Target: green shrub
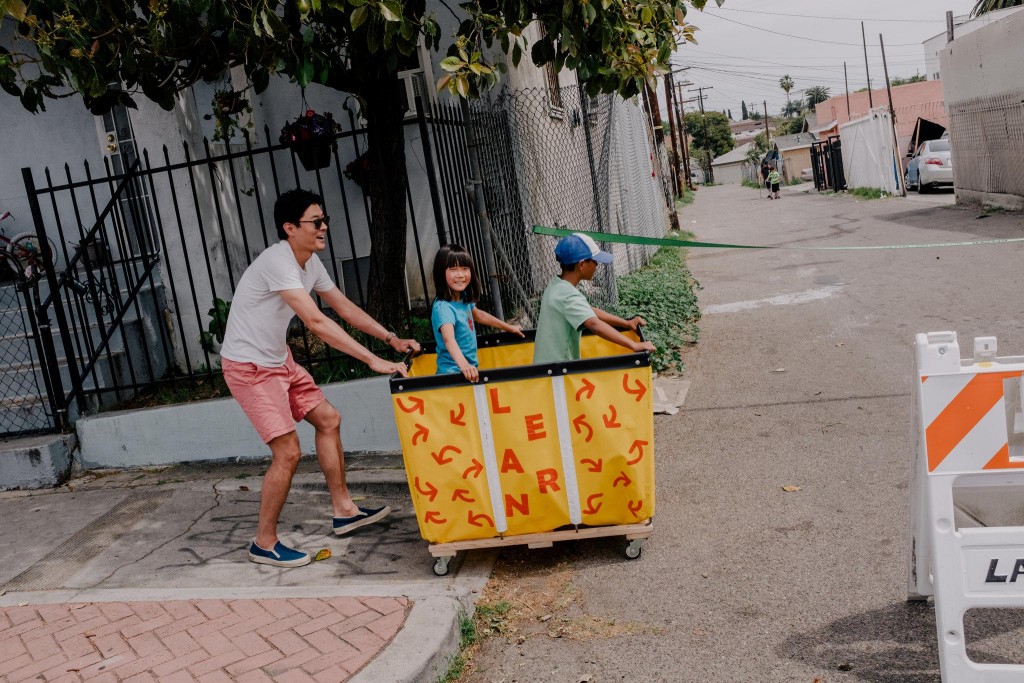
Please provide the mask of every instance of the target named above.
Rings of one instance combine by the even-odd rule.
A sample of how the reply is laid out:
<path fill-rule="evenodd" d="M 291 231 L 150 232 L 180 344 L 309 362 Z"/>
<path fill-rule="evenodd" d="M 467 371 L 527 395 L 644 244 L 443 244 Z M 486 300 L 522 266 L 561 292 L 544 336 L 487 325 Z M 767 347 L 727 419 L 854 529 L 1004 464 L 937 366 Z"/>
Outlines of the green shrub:
<path fill-rule="evenodd" d="M 649 323 L 644 330 L 645 337 L 654 343 L 658 350 L 652 355 L 652 367 L 659 372 L 673 367 L 680 372 L 683 368 L 681 350 L 685 345 L 696 343 L 700 334 L 697 324 L 701 316 L 695 291 L 701 288 L 684 263 L 684 250 L 674 247 L 664 247 L 653 256 L 648 266 L 617 279 L 619 298 L 616 313 L 622 317 L 641 316 Z M 690 239 L 684 235 L 670 235 L 675 238 Z"/>
<path fill-rule="evenodd" d="M 888 195 L 884 193 L 880 188 L 860 187 L 847 189 L 848 194 L 865 199 L 878 199 Z"/>
<path fill-rule="evenodd" d="M 742 186 L 755 189 L 759 189 L 764 187 L 764 185 L 755 181 L 747 179 L 742 179 Z"/>

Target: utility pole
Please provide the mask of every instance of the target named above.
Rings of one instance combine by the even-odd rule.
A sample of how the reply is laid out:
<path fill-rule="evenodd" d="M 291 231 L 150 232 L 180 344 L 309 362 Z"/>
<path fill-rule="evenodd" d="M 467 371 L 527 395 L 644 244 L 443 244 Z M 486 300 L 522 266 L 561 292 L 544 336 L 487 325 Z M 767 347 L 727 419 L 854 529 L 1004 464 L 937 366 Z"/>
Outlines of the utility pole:
<path fill-rule="evenodd" d="M 685 124 L 682 103 L 684 99 L 682 93 L 685 86 L 693 85 L 693 83 L 685 80 L 679 83 L 675 83 L 674 74 L 687 71 L 693 67 L 686 66 L 674 69 L 669 74 L 673 76 L 671 84 L 672 96 L 668 103 L 674 114 L 676 122 L 675 132 L 673 136 L 673 144 L 681 155 L 685 177 L 680 177 L 680 191 L 681 195 L 684 186 L 693 189 L 690 171 L 689 157 L 686 142 Z"/>
<path fill-rule="evenodd" d="M 766 99 L 763 103 L 765 115 L 765 123 L 766 143 L 770 144 L 769 118 L 768 113 Z"/>
<path fill-rule="evenodd" d="M 670 72 L 664 76 L 664 86 L 671 138 L 674 153 L 673 156 L 672 173 L 674 184 L 674 191 L 678 197 L 684 194 L 683 184 L 681 181 L 680 152 L 678 148 L 678 141 L 673 92 L 673 74 Z"/>
<path fill-rule="evenodd" d="M 844 76 L 845 90 L 846 100 L 848 112 L 848 118 L 852 118 L 850 102 L 849 90 L 847 70 L 847 64 L 848 63 L 844 62 Z"/>
<path fill-rule="evenodd" d="M 679 124 L 680 147 L 682 151 L 685 175 L 685 181 L 686 185 L 692 192 L 693 188 L 692 175 L 688 150 L 687 139 L 685 116 L 685 104 L 683 92 L 683 88 L 684 84 L 676 84 L 676 100 L 677 108 L 676 113 Z M 685 85 L 692 85 L 692 83 L 686 81 Z"/>
<path fill-rule="evenodd" d="M 871 89 L 871 83 L 866 44 L 866 37 L 864 23 L 862 20 L 862 38 L 864 49 L 865 66 L 867 79 L 869 103 L 869 111 L 873 106 L 873 101 Z"/>
<path fill-rule="evenodd" d="M 952 11 L 946 11 L 947 37 L 947 43 L 954 41 L 954 17 Z"/>
<path fill-rule="evenodd" d="M 889 107 L 891 119 L 893 136 L 894 153 L 899 171 L 897 177 L 897 184 L 901 189 L 901 196 L 906 196 L 906 188 L 903 176 L 903 167 L 901 151 L 898 145 L 898 140 L 896 132 L 896 117 L 893 102 L 885 52 L 883 35 L 879 33 L 880 44 L 889 103 Z"/>
<path fill-rule="evenodd" d="M 704 149 L 708 159 L 706 184 L 713 184 L 714 180 L 712 163 L 712 155 L 709 146 L 708 128 L 703 103 L 705 96 L 703 92 L 706 89 L 713 89 L 713 87 L 706 87 L 706 86 L 688 90 L 691 92 L 697 91 L 701 114 L 704 142 Z"/>

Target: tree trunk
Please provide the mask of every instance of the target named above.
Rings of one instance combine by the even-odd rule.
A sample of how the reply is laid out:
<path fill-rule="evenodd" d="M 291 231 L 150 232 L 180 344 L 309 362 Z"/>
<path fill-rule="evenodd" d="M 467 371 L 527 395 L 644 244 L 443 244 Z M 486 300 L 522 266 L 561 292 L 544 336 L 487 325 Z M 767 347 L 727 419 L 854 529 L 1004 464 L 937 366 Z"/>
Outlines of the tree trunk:
<path fill-rule="evenodd" d="M 368 125 L 369 174 L 367 191 L 371 208 L 371 248 L 366 311 L 386 327 L 399 332 L 407 311 L 405 281 L 407 230 L 407 187 L 404 127 L 404 113 L 399 81 L 395 75 L 380 71 L 376 80 L 367 79 L 367 88 L 362 92 Z"/>

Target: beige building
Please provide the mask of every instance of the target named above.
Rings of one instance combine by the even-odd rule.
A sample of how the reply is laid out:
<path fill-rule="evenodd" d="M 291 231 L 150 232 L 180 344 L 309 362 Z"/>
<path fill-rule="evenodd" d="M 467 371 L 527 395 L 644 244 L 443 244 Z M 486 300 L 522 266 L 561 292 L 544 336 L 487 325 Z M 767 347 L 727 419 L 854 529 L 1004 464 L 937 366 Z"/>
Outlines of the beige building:
<path fill-rule="evenodd" d="M 782 175 L 785 183 L 799 178 L 802 170 L 811 167 L 811 154 L 810 149 L 812 144 L 817 141 L 816 136 L 810 133 L 799 133 L 795 134 L 777 137 L 774 141 L 782 161 Z"/>

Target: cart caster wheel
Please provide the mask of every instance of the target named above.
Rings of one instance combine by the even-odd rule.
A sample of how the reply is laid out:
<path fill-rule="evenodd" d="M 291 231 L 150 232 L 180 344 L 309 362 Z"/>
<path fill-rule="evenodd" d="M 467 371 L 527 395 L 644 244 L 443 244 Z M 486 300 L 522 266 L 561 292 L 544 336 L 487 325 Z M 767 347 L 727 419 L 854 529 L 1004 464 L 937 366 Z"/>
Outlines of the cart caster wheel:
<path fill-rule="evenodd" d="M 438 576 L 444 576 L 448 574 L 449 568 L 449 563 L 452 558 L 450 555 L 445 557 L 438 557 L 433 566 L 433 572 Z"/>
<path fill-rule="evenodd" d="M 627 546 L 625 552 L 626 557 L 630 559 L 636 559 L 640 557 L 642 552 L 642 548 L 641 541 L 637 540 L 633 540 Z"/>

